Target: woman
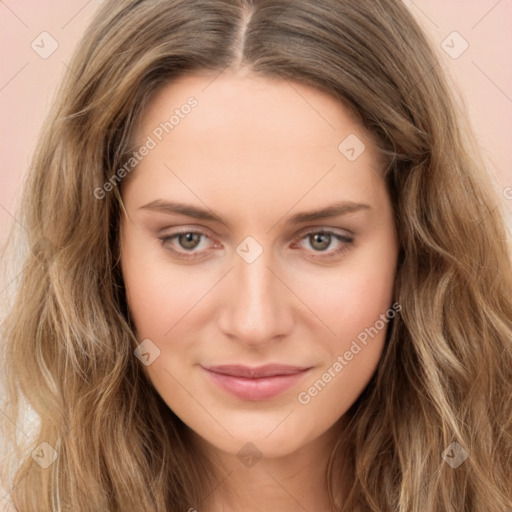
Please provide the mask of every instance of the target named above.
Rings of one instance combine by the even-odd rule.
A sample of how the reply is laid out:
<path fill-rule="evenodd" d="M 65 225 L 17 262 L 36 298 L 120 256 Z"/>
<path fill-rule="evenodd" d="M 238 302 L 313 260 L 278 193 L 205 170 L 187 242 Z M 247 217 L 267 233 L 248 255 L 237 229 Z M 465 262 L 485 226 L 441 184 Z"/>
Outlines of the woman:
<path fill-rule="evenodd" d="M 512 278 L 504 225 L 463 113 L 459 112 L 426 38 L 404 6 L 398 1 L 189 1 L 106 1 L 81 42 L 35 155 L 21 211 L 30 247 L 14 304 L 4 324 L 4 369 L 10 418 L 17 418 L 20 398 L 26 398 L 41 421 L 37 436 L 17 452 L 15 476 L 9 486 L 12 502 L 21 511 L 231 510 L 438 511 L 510 511 Z"/>

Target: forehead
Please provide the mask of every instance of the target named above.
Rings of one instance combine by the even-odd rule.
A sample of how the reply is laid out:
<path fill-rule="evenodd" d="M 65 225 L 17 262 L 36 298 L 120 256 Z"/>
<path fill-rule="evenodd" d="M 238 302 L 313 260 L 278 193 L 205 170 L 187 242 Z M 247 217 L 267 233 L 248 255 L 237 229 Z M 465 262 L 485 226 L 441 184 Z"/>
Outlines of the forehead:
<path fill-rule="evenodd" d="M 229 72 L 218 75 L 193 74 L 181 77 L 159 90 L 149 103 L 141 119 L 136 135 L 136 148 L 151 137 L 156 145 L 141 161 L 133 175 L 133 182 L 146 189 L 172 188 L 180 181 L 194 192 L 219 189 L 251 199 L 262 193 L 269 201 L 275 201 L 287 194 L 294 197 L 310 188 L 309 197 L 342 187 L 347 191 L 373 188 L 381 174 L 382 162 L 371 136 L 344 105 L 329 95 L 312 87 L 287 80 Z M 360 154 L 354 161 L 353 154 L 346 152 L 352 146 Z"/>
<path fill-rule="evenodd" d="M 341 136 L 356 132 L 367 138 L 372 137 L 357 120 L 355 115 L 338 100 L 314 87 L 289 80 L 243 72 L 224 71 L 219 75 L 201 73 L 187 74 L 162 87 L 154 96 L 144 114 L 138 135 L 142 136 L 150 132 L 161 123 L 169 119 L 176 110 L 180 110 L 192 98 L 197 101 L 197 106 L 184 116 L 188 120 L 183 124 L 183 114 L 178 122 L 186 127 L 173 130 L 173 139 L 182 142 L 180 132 L 186 136 L 187 128 L 194 131 L 203 142 L 212 139 L 219 140 L 223 135 L 230 138 L 224 142 L 243 147 L 262 142 L 269 144 L 297 146 L 299 141 L 307 145 L 326 149 L 336 147 Z"/>

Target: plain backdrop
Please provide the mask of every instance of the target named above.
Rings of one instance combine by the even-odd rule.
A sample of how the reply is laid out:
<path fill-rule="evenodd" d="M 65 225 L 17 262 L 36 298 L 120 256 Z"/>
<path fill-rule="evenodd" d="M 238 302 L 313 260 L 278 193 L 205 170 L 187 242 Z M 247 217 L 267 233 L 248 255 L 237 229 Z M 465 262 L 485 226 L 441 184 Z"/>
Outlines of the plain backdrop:
<path fill-rule="evenodd" d="M 0 244 L 4 238 L 9 224 L 15 221 L 17 204 L 22 178 L 28 166 L 37 135 L 59 80 L 68 65 L 71 53 L 93 15 L 102 2 L 98 0 L 31 0 L 22 2 L 18 0 L 0 0 L 0 45 L 1 57 L 0 82 Z M 439 52 L 442 66 L 451 77 L 468 109 L 472 123 L 484 152 L 488 171 L 492 176 L 506 209 L 512 219 L 512 65 L 512 0 L 404 0 L 406 4 L 427 32 Z M 0 283 L 0 295 L 7 284 Z"/>

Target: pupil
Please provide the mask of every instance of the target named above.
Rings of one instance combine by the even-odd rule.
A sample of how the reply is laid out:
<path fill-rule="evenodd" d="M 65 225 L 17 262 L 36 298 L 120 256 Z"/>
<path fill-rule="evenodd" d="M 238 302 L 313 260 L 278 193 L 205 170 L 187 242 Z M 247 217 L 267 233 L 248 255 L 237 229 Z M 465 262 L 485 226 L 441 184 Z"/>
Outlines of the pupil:
<path fill-rule="evenodd" d="M 322 250 L 326 249 L 330 244 L 330 240 L 331 236 L 332 235 L 319 233 L 320 234 L 315 234 L 310 237 L 311 242 L 313 247 L 317 249 Z"/>
<path fill-rule="evenodd" d="M 192 249 L 196 247 L 199 241 L 199 239 L 200 235 L 196 233 L 187 233 L 183 234 L 180 234 L 179 239 L 180 245 L 184 248 L 188 249 Z"/>

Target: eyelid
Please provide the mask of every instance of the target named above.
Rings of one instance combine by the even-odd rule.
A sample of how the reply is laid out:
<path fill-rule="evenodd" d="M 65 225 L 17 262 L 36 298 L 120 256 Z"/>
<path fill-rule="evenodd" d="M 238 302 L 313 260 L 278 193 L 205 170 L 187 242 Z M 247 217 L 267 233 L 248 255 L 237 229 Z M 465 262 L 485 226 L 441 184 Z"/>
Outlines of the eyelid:
<path fill-rule="evenodd" d="M 320 233 L 325 233 L 352 239 L 354 237 L 354 233 L 348 230 L 339 228 L 335 228 L 320 226 L 313 226 L 308 228 L 304 228 L 304 230 L 300 231 L 296 238 L 296 239 L 301 238 L 309 234 Z"/>
<path fill-rule="evenodd" d="M 169 233 L 165 229 L 161 231 L 158 235 L 158 239 L 169 239 L 177 236 L 181 234 L 194 233 L 202 235 L 207 238 L 214 240 L 216 236 L 212 234 L 212 232 L 206 228 L 192 225 L 189 226 L 172 228 L 167 229 L 173 229 L 173 231 Z"/>

